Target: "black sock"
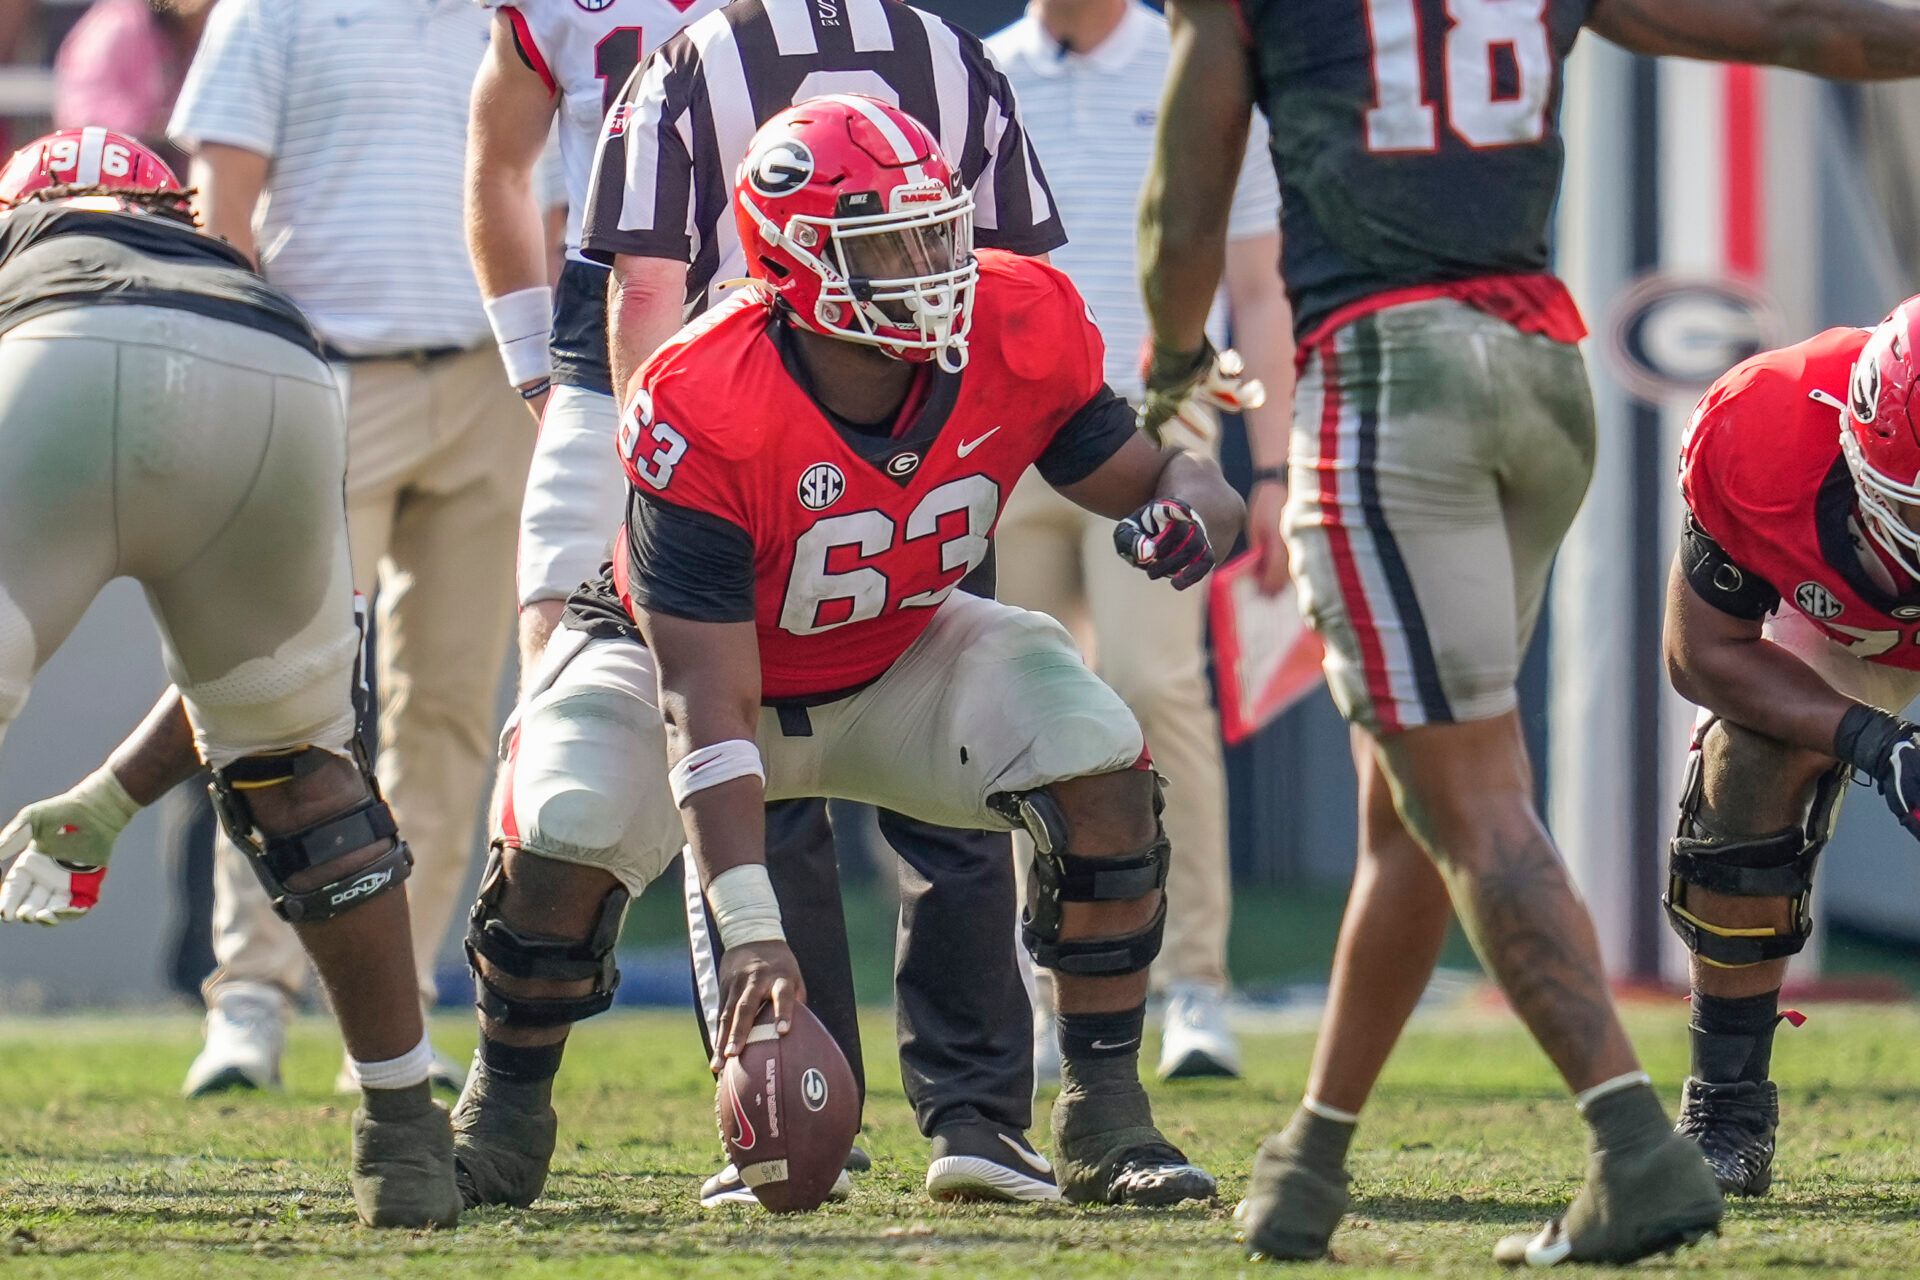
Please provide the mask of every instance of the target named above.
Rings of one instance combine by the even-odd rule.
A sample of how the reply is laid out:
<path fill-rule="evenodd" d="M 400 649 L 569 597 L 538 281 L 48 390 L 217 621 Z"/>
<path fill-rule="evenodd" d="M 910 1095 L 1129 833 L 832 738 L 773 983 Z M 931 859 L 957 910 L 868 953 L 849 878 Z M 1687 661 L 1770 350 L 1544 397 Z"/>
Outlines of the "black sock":
<path fill-rule="evenodd" d="M 1750 997 L 1728 998 L 1696 992 L 1692 999 L 1692 1012 L 1689 1025 L 1692 1050 L 1692 1075 L 1701 1081 L 1711 1083 L 1764 1082 L 1769 1076 L 1773 1037 L 1779 1018 L 1779 989 Z"/>
<path fill-rule="evenodd" d="M 1137 1056 L 1142 1040 L 1145 1018 L 1145 1002 L 1132 1008 L 1116 1012 L 1084 1014 L 1060 1014 L 1058 1018 L 1059 1036 L 1063 1058 L 1070 1058 L 1083 1062 L 1127 1056 Z"/>
<path fill-rule="evenodd" d="M 504 1044 L 482 1033 L 479 1044 L 479 1061 L 490 1076 L 504 1080 L 532 1083 L 552 1080 L 558 1071 L 565 1048 L 565 1040 L 547 1046 L 520 1046 Z"/>

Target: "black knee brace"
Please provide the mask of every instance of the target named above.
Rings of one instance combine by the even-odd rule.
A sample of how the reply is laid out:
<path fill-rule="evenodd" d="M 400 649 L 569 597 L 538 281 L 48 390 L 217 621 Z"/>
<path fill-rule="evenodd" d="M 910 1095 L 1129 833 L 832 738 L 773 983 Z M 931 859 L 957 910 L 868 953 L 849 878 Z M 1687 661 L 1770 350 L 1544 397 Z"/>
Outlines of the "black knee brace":
<path fill-rule="evenodd" d="M 368 797 L 347 810 L 289 834 L 269 835 L 260 832 L 247 797 L 250 792 L 293 782 L 314 772 L 334 756 L 321 748 L 306 746 L 242 759 L 212 771 L 210 790 L 214 808 L 228 834 L 248 857 L 277 914 L 294 924 L 314 923 L 331 919 L 405 883 L 413 860 L 380 793 L 372 773 L 357 751 L 351 757 L 368 785 Z M 391 848 L 371 864 L 307 891 L 288 889 L 289 878 L 364 849 L 383 840 L 393 840 Z"/>
<path fill-rule="evenodd" d="M 498 851 L 491 856 L 478 898 L 472 910 L 465 948 L 474 978 L 477 1008 L 495 1023 L 524 1028 L 551 1027 L 571 1024 L 605 1011 L 612 1005 L 620 977 L 615 960 L 615 950 L 630 895 L 624 887 L 616 886 L 606 896 L 587 938 L 580 940 L 555 938 L 518 932 L 496 914 L 503 881 Z M 532 997 L 504 990 L 488 980 L 479 962 L 483 958 L 495 969 L 520 980 L 593 981 L 592 992 L 578 997 Z"/>
<path fill-rule="evenodd" d="M 1035 847 L 1031 894 L 1022 918 L 1022 940 L 1037 965 L 1066 974 L 1088 976 L 1120 976 L 1145 970 L 1159 953 L 1167 915 L 1164 895 L 1151 923 L 1137 932 L 1115 937 L 1061 940 L 1062 903 L 1133 901 L 1165 886 L 1172 852 L 1160 820 L 1160 783 L 1156 777 L 1154 795 L 1155 837 L 1147 847 L 1134 853 L 1092 858 L 1070 852 L 1068 823 L 1057 801 L 1044 790 L 996 797 L 996 807 L 1031 833 Z"/>
<path fill-rule="evenodd" d="M 1810 899 L 1816 860 L 1831 838 L 1850 771 L 1842 764 L 1819 778 L 1805 824 L 1764 836 L 1726 836 L 1711 832 L 1699 819 L 1704 797 L 1703 729 L 1689 755 L 1677 833 L 1671 843 L 1668 888 L 1662 900 L 1672 927 L 1692 953 L 1713 967 L 1740 968 L 1789 957 L 1803 949 L 1811 933 Z M 1724 927 L 1703 920 L 1687 908 L 1686 892 L 1691 887 L 1731 896 L 1788 899 L 1792 922 L 1784 929 Z"/>

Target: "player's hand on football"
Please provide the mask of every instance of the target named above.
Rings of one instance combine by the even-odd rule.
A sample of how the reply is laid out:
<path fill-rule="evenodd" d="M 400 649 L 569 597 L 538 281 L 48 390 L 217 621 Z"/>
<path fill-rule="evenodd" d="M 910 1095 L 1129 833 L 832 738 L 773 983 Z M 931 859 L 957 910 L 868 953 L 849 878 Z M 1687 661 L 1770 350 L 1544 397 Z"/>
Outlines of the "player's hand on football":
<path fill-rule="evenodd" d="M 720 999 L 720 1024 L 715 1038 L 716 1052 L 711 1065 L 717 1072 L 726 1058 L 737 1055 L 764 1008 L 771 1004 L 777 1032 L 784 1035 L 791 1029 L 794 1009 L 805 1001 L 805 987 L 796 958 L 784 940 L 773 940 L 744 944 L 724 950 L 719 967 Z"/>
<path fill-rule="evenodd" d="M 103 767 L 63 794 L 25 806 L 0 832 L 0 864 L 12 860 L 0 885 L 0 922 L 54 925 L 86 913 L 97 901 L 107 862 L 118 836 L 139 809 L 109 769 Z"/>
<path fill-rule="evenodd" d="M 1159 497 L 1116 524 L 1114 534 L 1115 548 L 1122 558 L 1142 569 L 1152 579 L 1170 578 L 1175 589 L 1184 590 L 1201 580 L 1215 567 L 1216 557 L 1203 521 L 1190 505 L 1178 499 Z"/>
<path fill-rule="evenodd" d="M 1175 352 L 1155 343 L 1149 348 L 1143 371 L 1144 395 L 1137 416 L 1137 425 L 1156 445 L 1165 444 L 1168 424 L 1178 419 L 1201 443 L 1210 443 L 1216 433 L 1215 412 L 1238 413 L 1265 403 L 1265 388 L 1259 380 L 1247 378 L 1243 359 L 1233 350 L 1218 351 L 1205 340 L 1197 351 Z"/>

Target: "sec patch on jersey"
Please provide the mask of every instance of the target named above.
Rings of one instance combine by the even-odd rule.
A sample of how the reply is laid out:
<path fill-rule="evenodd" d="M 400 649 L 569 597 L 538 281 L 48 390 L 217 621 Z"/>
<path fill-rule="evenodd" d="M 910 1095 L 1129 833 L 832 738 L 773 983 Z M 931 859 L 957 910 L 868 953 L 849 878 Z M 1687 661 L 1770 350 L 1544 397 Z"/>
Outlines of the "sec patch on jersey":
<path fill-rule="evenodd" d="M 774 1212 L 807 1212 L 825 1202 L 850 1153 L 859 1126 L 859 1099 L 852 1072 L 841 1050 L 812 1012 L 803 1005 L 796 1009 L 788 1035 L 777 1034 L 770 1009 L 753 1027 L 741 1052 L 726 1062 L 716 1089 L 716 1111 L 723 1145 L 743 1180 L 764 1207 Z"/>

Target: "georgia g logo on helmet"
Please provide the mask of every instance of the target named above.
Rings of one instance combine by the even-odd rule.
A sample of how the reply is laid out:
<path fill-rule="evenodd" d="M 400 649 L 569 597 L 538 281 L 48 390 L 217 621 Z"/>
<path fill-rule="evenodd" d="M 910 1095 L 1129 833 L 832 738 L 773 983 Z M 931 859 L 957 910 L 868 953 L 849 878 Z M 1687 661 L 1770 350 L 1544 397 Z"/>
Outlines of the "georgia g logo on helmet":
<path fill-rule="evenodd" d="M 1848 409 L 1855 421 L 1863 425 L 1873 425 L 1877 417 L 1883 385 L 1883 364 L 1888 358 L 1899 359 L 1899 336 L 1892 326 L 1883 324 L 1875 332 L 1855 361 L 1849 383 Z"/>
<path fill-rule="evenodd" d="M 804 142 L 792 137 L 778 137 L 769 140 L 749 155 L 745 162 L 747 181 L 756 192 L 771 199 L 797 192 L 810 181 L 815 171 L 815 159 Z"/>

